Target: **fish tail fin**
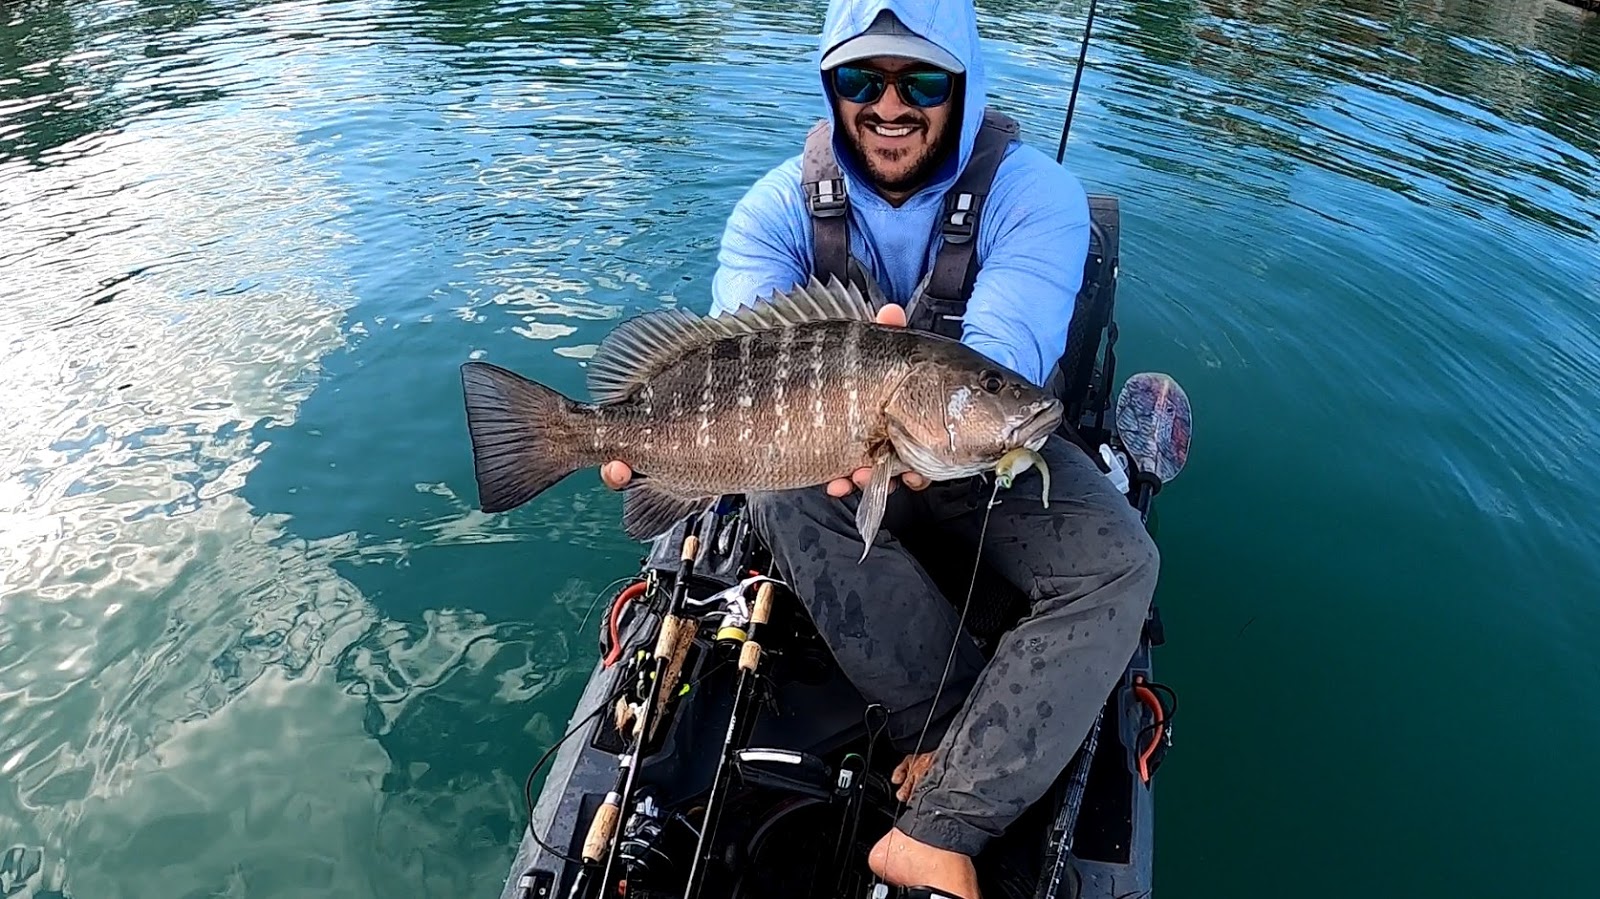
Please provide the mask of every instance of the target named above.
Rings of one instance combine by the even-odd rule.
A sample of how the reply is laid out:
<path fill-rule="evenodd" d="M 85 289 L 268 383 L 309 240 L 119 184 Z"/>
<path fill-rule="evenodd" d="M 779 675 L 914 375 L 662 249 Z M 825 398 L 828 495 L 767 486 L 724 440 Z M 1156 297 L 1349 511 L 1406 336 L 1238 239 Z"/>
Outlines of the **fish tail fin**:
<path fill-rule="evenodd" d="M 554 390 L 501 367 L 473 360 L 461 366 L 467 418 L 481 509 L 491 513 L 509 510 L 527 502 L 582 466 L 574 449 L 572 417 L 581 407 Z"/>

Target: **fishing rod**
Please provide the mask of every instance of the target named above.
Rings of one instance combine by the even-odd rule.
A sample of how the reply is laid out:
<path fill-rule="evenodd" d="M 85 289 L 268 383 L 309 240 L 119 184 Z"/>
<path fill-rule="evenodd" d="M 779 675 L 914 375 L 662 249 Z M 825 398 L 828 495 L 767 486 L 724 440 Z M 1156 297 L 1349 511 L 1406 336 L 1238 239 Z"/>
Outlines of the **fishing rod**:
<path fill-rule="evenodd" d="M 631 722 L 633 738 L 631 747 L 619 757 L 618 784 L 606 796 L 591 821 L 580 856 L 583 863 L 574 880 L 569 896 L 573 899 L 588 899 L 611 883 L 617 860 L 619 841 L 614 839 L 619 818 L 632 802 L 640 759 L 645 744 L 652 737 L 659 722 L 661 708 L 675 684 L 695 628 L 683 615 L 689 579 L 693 572 L 699 545 L 698 536 L 689 533 L 684 539 L 679 567 L 660 626 L 653 655 L 648 662 L 649 674 L 641 679 L 644 694 L 641 708 L 636 715 L 618 717 L 619 732 L 625 736 Z M 593 874 L 603 859 L 604 863 L 597 883 Z"/>
<path fill-rule="evenodd" d="M 773 582 L 769 580 L 760 584 L 754 606 L 750 614 L 748 628 L 740 649 L 738 665 L 740 671 L 723 746 L 706 805 L 706 810 L 697 841 L 684 895 L 686 899 L 698 899 L 703 884 L 715 832 L 727 789 L 736 745 L 743 741 L 742 733 L 747 727 L 748 709 L 762 656 L 762 648 L 758 640 L 771 613 Z"/>
<path fill-rule="evenodd" d="M 1059 146 L 1056 160 L 1059 165 L 1063 162 L 1068 140 L 1068 136 L 1073 119 L 1082 73 L 1086 62 L 1086 56 L 1096 9 L 1097 0 L 1090 0 L 1080 51 Z"/>

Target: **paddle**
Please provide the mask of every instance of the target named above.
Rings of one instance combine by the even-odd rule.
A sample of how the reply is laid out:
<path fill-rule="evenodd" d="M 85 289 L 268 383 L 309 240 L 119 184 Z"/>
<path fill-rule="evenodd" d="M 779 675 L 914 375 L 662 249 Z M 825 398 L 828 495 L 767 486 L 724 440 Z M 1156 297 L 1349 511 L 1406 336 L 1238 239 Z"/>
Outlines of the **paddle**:
<path fill-rule="evenodd" d="M 1163 373 L 1143 372 L 1130 377 L 1117 397 L 1114 440 L 1130 460 L 1133 502 L 1143 520 L 1147 518 L 1152 497 L 1179 474 L 1187 461 L 1192 433 L 1192 411 L 1187 396 L 1175 379 Z M 1081 807 L 1093 758 L 1097 751 L 1104 717 L 1102 708 L 1074 761 L 1063 806 L 1054 825 L 1058 841 L 1045 895 L 1056 895 L 1062 878 L 1066 874 L 1076 823 Z"/>
<path fill-rule="evenodd" d="M 1175 379 L 1163 373 L 1143 372 L 1130 377 L 1119 394 L 1116 405 L 1115 429 L 1118 440 L 1133 463 L 1134 503 L 1143 515 L 1147 513 L 1150 498 L 1180 473 L 1187 460 L 1192 432 L 1192 412 L 1188 398 Z"/>

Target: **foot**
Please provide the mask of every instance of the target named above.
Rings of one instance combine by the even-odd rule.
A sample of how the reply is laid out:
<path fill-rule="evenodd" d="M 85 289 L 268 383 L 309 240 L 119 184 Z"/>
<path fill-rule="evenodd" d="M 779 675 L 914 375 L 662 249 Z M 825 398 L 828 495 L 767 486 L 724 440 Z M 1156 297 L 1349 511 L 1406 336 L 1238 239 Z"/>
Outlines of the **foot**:
<path fill-rule="evenodd" d="M 972 859 L 959 853 L 934 847 L 909 837 L 897 827 L 878 841 L 869 854 L 869 868 L 891 885 L 904 887 L 921 886 L 964 899 L 980 899 L 976 870 Z"/>
<path fill-rule="evenodd" d="M 899 786 L 895 797 L 902 802 L 909 802 L 917 784 L 930 768 L 934 757 L 934 751 L 930 751 L 906 757 L 894 770 L 891 775 L 891 783 Z"/>

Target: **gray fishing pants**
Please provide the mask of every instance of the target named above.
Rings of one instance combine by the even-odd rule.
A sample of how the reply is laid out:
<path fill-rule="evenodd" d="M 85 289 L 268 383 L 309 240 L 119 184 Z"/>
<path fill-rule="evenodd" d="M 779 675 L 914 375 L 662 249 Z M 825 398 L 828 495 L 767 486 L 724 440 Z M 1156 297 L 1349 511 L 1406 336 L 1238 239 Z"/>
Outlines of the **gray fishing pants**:
<path fill-rule="evenodd" d="M 971 560 L 993 484 L 983 478 L 935 483 L 923 491 L 896 488 L 871 552 L 859 565 L 862 543 L 854 519 L 859 493 L 840 500 L 818 487 L 748 495 L 755 530 L 772 551 L 776 568 L 803 603 L 843 672 L 868 702 L 880 703 L 890 712 L 888 736 L 902 753 L 915 750 L 955 640 L 956 652 L 923 749 L 940 749 L 898 826 L 916 840 L 972 856 L 1048 790 L 1073 756 L 1134 651 L 1158 578 L 1159 553 L 1130 504 L 1079 448 L 1054 435 L 1041 450 L 1051 472 L 1050 507 L 1041 505 L 1041 476 L 1032 468 L 999 494 L 983 539 L 982 560 L 1032 600 L 1029 612 L 998 640 L 991 662 L 967 634 L 955 638 L 966 581 L 953 606 L 897 536 L 936 526 L 958 536 Z"/>

